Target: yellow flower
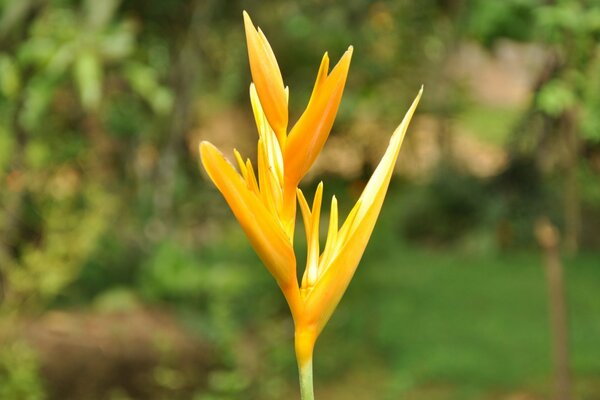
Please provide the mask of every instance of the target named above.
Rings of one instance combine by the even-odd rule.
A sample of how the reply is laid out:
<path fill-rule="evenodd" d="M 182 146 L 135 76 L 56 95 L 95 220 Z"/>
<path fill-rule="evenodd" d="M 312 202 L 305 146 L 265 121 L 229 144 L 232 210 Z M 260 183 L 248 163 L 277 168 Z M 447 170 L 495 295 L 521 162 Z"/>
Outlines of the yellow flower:
<path fill-rule="evenodd" d="M 392 135 L 387 150 L 356 204 L 340 228 L 338 222 L 337 199 L 332 197 L 329 226 L 325 247 L 321 253 L 319 246 L 319 230 L 323 185 L 319 183 L 311 208 L 298 185 L 319 154 L 330 132 L 342 97 L 353 49 L 349 48 L 330 73 L 328 53 L 323 56 L 311 97 L 304 112 L 288 133 L 288 88 L 284 86 L 282 76 L 270 45 L 261 30 L 255 28 L 248 14 L 244 12 L 244 21 L 253 83 L 250 87 L 250 96 L 258 131 L 258 156 L 256 173 L 250 160 L 246 160 L 235 150 L 239 173 L 212 144 L 205 142 L 200 143 L 201 160 L 208 174 L 225 198 L 260 258 L 279 285 L 289 305 L 295 324 L 297 357 L 301 369 L 312 363 L 312 355 L 315 342 L 343 295 L 358 265 L 378 217 L 408 125 L 421 97 L 422 88 L 400 125 Z M 308 242 L 307 264 L 301 282 L 296 279 L 296 259 L 293 247 L 293 235 L 296 216 L 296 198 L 299 203 Z"/>

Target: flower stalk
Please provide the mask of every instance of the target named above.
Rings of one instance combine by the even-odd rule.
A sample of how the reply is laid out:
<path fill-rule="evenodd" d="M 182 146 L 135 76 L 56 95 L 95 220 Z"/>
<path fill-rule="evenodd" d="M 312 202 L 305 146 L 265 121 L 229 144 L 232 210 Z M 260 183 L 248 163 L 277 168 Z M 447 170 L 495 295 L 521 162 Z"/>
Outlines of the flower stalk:
<path fill-rule="evenodd" d="M 313 377 L 313 364 L 312 358 L 303 364 L 299 364 L 299 376 L 300 384 L 301 400 L 314 400 Z"/>
<path fill-rule="evenodd" d="M 320 248 L 320 218 L 323 201 L 323 182 L 318 185 L 311 206 L 298 186 L 320 153 L 330 132 L 340 104 L 353 52 L 351 45 L 330 72 L 329 55 L 325 53 L 318 71 L 312 94 L 304 113 L 288 130 L 288 104 L 289 90 L 285 85 L 272 49 L 263 32 L 254 26 L 248 14 L 243 12 L 250 66 L 253 82 L 250 86 L 250 97 L 258 132 L 258 156 L 256 173 L 251 161 L 235 151 L 239 172 L 229 163 L 216 147 L 207 142 L 200 143 L 200 152 L 203 166 L 211 179 L 223 195 L 259 257 L 277 282 L 289 306 L 295 325 L 295 349 L 298 362 L 302 400 L 314 400 L 313 383 L 313 350 L 318 337 L 336 308 L 352 278 L 369 240 L 382 206 L 407 128 L 422 94 L 421 89 L 401 123 L 391 137 L 389 145 L 358 201 L 340 226 L 336 196 L 331 199 L 328 233 L 324 248 Z M 297 265 L 293 245 L 297 208 L 301 213 L 308 245 L 307 261 L 302 278 L 298 283 L 296 271 Z"/>

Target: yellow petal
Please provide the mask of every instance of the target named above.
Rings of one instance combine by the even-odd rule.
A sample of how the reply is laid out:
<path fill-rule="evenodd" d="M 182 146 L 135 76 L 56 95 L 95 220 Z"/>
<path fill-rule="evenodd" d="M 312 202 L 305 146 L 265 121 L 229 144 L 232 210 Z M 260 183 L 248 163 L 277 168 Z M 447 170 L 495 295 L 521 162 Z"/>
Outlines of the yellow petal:
<path fill-rule="evenodd" d="M 319 71 L 313 94 L 307 108 L 289 134 L 284 151 L 284 160 L 286 185 L 296 186 L 312 165 L 320 152 L 331 130 L 341 100 L 350 64 L 353 49 L 350 47 L 345 53 L 329 76 L 322 78 L 328 66 L 328 57 L 325 55 Z"/>
<path fill-rule="evenodd" d="M 338 234 L 338 210 L 337 199 L 335 195 L 332 198 L 332 199 L 328 232 L 325 244 L 325 248 L 323 252 L 319 261 L 319 277 L 324 271 L 324 266 L 330 264 L 331 259 L 337 246 Z"/>
<path fill-rule="evenodd" d="M 218 149 L 208 142 L 201 142 L 200 147 L 200 152 L 203 165 L 209 176 L 223 195 L 246 234 L 256 252 L 267 268 L 284 291 L 289 288 L 297 285 L 295 255 L 291 244 L 277 221 L 262 203 L 255 193 L 250 190 L 246 183 L 233 167 L 223 156 Z"/>
<path fill-rule="evenodd" d="M 329 69 L 329 57 L 326 51 L 321 62 L 315 83 L 309 100 L 309 104 L 315 97 L 328 75 Z"/>
<path fill-rule="evenodd" d="M 263 142 L 264 150 L 268 160 L 269 169 L 273 170 L 278 180 L 278 184 L 281 188 L 283 184 L 283 158 L 280 145 L 273 130 L 267 121 L 254 84 L 250 84 L 250 95 L 251 103 L 257 126 L 259 137 Z"/>
<path fill-rule="evenodd" d="M 310 244 L 311 240 L 311 232 L 309 228 L 306 228 L 311 226 L 312 216 L 311 210 L 305 197 L 301 189 L 297 188 L 296 191 L 304 225 L 306 236 L 307 248 Z M 307 287 L 307 270 L 306 268 L 301 281 L 301 285 L 304 289 Z"/>
<path fill-rule="evenodd" d="M 311 226 L 312 215 L 311 210 L 305 197 L 301 189 L 297 189 L 297 194 L 302 216 L 306 234 L 307 243 L 311 242 L 310 241 L 310 231 L 307 227 Z"/>
<path fill-rule="evenodd" d="M 263 33 L 255 28 L 248 14 L 243 12 L 250 67 L 253 81 L 255 85 L 261 102 L 268 121 L 275 132 L 281 147 L 285 142 L 285 137 L 287 132 L 288 116 L 288 104 L 286 91 L 278 64 L 271 47 Z"/>
<path fill-rule="evenodd" d="M 259 194 L 260 196 L 260 191 L 254 170 L 251 162 L 250 159 L 246 159 L 246 168 L 247 174 L 245 178 L 249 189 L 258 196 Z"/>
<path fill-rule="evenodd" d="M 311 323 L 315 325 L 318 333 L 322 330 L 344 293 L 356 269 L 368 242 L 379 214 L 408 125 L 416 108 L 422 94 L 422 87 L 420 91 L 403 120 L 390 139 L 390 143 L 383 157 L 364 190 L 355 209 L 356 214 L 348 227 L 348 233 L 339 250 L 325 270 L 314 288 L 308 295 L 306 299 L 306 308 Z"/>
<path fill-rule="evenodd" d="M 310 224 L 305 226 L 307 233 L 307 241 L 308 249 L 306 270 L 307 284 L 310 288 L 316 283 L 318 276 L 318 268 L 320 249 L 319 237 L 320 219 L 320 215 L 323 190 L 323 182 L 320 182 L 317 188 L 313 201 Z"/>

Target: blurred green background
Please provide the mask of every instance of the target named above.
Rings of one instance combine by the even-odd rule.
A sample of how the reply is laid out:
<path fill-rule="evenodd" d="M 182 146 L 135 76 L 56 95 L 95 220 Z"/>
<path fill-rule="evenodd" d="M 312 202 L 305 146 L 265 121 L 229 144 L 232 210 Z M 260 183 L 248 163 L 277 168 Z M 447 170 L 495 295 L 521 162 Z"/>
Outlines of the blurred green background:
<path fill-rule="evenodd" d="M 356 47 L 344 98 L 329 141 L 303 187 L 310 198 L 319 179 L 325 180 L 325 195 L 336 193 L 344 213 L 351 207 L 421 83 L 426 92 L 412 124 L 378 225 L 348 292 L 318 342 L 315 359 L 316 394 L 319 399 L 498 399 L 527 400 L 552 398 L 554 379 L 544 257 L 533 232 L 536 219 L 547 216 L 558 228 L 565 279 L 571 371 L 575 399 L 600 399 L 600 4 L 594 0 L 428 0 L 420 1 L 246 0 L 0 0 L 0 399 L 127 399 L 262 400 L 298 398 L 292 322 L 280 291 L 254 254 L 223 199 L 200 169 L 197 147 L 200 140 L 210 140 L 230 155 L 233 146 L 254 157 L 256 136 L 248 95 L 250 78 L 241 13 L 245 8 L 271 41 L 290 92 L 291 120 L 297 119 L 307 102 L 323 51 L 336 61 L 350 43 Z M 304 254 L 305 244 L 297 243 L 297 254 Z"/>

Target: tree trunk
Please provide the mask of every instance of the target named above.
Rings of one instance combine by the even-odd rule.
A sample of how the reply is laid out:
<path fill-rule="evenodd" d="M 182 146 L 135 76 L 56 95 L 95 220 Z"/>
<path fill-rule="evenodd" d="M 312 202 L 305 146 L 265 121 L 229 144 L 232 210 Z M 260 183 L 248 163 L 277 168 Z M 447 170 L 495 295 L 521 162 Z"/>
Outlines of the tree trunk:
<path fill-rule="evenodd" d="M 538 241 L 543 249 L 545 258 L 545 267 L 548 289 L 550 322 L 552 341 L 552 347 L 555 375 L 555 400 L 571 400 L 571 383 L 569 369 L 568 330 L 566 305 L 563 274 L 563 268 L 559 253 L 559 237 L 557 229 L 544 217 L 537 222 L 535 230 Z"/>
<path fill-rule="evenodd" d="M 578 180 L 578 163 L 580 146 L 577 129 L 577 118 L 573 109 L 564 113 L 562 120 L 563 124 L 562 129 L 564 135 L 566 156 L 565 161 L 564 202 L 565 239 L 564 240 L 565 250 L 571 254 L 577 253 L 579 247 L 581 224 L 581 205 Z"/>

